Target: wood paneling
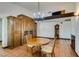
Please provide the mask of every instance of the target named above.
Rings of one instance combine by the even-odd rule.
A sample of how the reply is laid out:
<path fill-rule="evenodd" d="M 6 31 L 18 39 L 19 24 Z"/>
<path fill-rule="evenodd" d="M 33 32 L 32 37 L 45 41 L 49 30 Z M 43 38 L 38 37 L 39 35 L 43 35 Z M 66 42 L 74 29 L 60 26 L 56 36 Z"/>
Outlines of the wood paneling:
<path fill-rule="evenodd" d="M 31 18 L 24 15 L 18 15 L 17 17 L 11 16 L 7 17 L 8 23 L 8 43 L 9 47 L 13 48 L 24 44 L 26 43 L 27 36 L 26 38 L 27 35 L 29 37 L 36 36 L 35 34 L 36 30 L 36 25 L 34 21 L 33 22 L 33 18 L 32 20 Z M 28 34 L 24 36 L 24 32 L 27 31 L 28 33 Z M 32 32 L 34 33 L 29 33 Z"/>
<path fill-rule="evenodd" d="M 19 19 L 15 18 L 17 19 L 14 19 L 14 24 L 12 25 L 14 25 L 13 29 L 14 27 L 13 32 L 14 37 L 14 41 L 13 44 L 14 42 L 14 47 L 16 47 L 20 45 L 20 30 L 21 26 L 20 28 L 20 23 Z"/>

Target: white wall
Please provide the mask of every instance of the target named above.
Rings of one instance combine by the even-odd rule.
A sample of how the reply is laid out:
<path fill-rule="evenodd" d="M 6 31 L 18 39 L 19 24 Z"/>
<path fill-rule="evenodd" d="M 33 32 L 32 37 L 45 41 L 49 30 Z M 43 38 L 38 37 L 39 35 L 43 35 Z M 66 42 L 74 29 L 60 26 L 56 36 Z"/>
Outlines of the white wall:
<path fill-rule="evenodd" d="M 0 41 L 2 41 L 2 18 L 0 18 Z"/>
<path fill-rule="evenodd" d="M 37 23 L 37 36 L 46 37 L 52 37 L 50 38 L 54 37 L 54 25 L 58 22 L 43 22 L 45 21 Z"/>
<path fill-rule="evenodd" d="M 71 38 L 71 21 L 65 21 L 65 23 L 64 21 L 62 25 L 60 25 L 60 38 Z M 62 18 L 62 20 L 63 20 L 63 19 Z"/>
<path fill-rule="evenodd" d="M 67 19 L 67 18 L 57 18 L 59 19 L 55 19 L 47 21 L 41 21 L 37 22 L 37 36 L 46 37 L 54 38 L 54 25 L 59 24 L 60 25 L 59 30 L 60 38 L 71 38 L 72 26 L 71 21 L 62 21 L 66 19 Z M 72 19 L 70 18 L 68 17 L 69 18 L 68 19 Z M 63 22 L 62 24 L 60 23 Z"/>

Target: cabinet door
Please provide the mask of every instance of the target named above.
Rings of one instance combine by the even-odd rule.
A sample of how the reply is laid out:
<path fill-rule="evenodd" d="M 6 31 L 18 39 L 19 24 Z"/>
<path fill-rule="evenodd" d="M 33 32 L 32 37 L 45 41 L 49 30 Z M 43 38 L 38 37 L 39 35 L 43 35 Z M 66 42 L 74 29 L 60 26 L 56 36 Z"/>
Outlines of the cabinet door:
<path fill-rule="evenodd" d="M 22 45 L 26 43 L 26 38 L 25 40 L 24 32 L 27 31 L 27 20 L 23 18 L 21 20 L 21 43 Z"/>
<path fill-rule="evenodd" d="M 37 23 L 34 23 L 34 35 L 32 36 L 37 37 Z"/>
<path fill-rule="evenodd" d="M 20 45 L 20 20 L 16 18 L 14 21 L 14 27 L 13 31 L 14 39 L 14 47 L 16 47 Z"/>
<path fill-rule="evenodd" d="M 23 18 L 22 21 L 22 44 L 25 44 L 27 40 L 28 39 L 33 36 L 32 35 L 30 32 L 31 30 L 32 32 L 32 27 L 33 25 L 30 20 L 32 19 L 27 18 Z M 24 32 L 27 31 L 29 33 L 24 36 Z M 26 37 L 27 37 L 27 38 L 26 39 Z"/>
<path fill-rule="evenodd" d="M 38 36 L 37 35 L 37 30 L 36 32 L 37 28 L 37 23 L 36 23 L 32 21 L 31 23 L 32 31 L 33 32 L 32 35 L 34 37 Z"/>
<path fill-rule="evenodd" d="M 14 23 L 13 18 L 14 17 L 8 17 L 7 20 L 8 26 L 7 24 L 8 28 L 7 27 L 8 31 L 8 46 L 9 48 L 13 48 L 13 44 L 14 40 L 13 31 L 11 31 L 15 28 L 13 28 L 14 26 L 13 21 Z"/>

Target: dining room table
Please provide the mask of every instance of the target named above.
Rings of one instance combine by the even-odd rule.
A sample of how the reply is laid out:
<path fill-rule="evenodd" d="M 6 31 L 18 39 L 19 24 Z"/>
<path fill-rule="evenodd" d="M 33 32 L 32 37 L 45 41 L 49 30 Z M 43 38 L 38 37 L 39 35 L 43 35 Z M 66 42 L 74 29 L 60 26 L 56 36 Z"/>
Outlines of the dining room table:
<path fill-rule="evenodd" d="M 44 38 L 31 38 L 27 40 L 27 45 L 32 48 L 33 47 L 40 47 L 40 49 L 42 45 L 45 45 L 50 43 L 52 41 L 50 39 Z M 41 52 L 40 55 L 41 57 Z M 32 51 L 33 51 L 33 50 L 32 49 Z"/>
<path fill-rule="evenodd" d="M 50 43 L 51 40 L 46 38 L 32 38 L 28 40 L 27 39 L 27 44 L 30 45 L 34 46 L 41 45 L 45 45 L 49 43 Z"/>

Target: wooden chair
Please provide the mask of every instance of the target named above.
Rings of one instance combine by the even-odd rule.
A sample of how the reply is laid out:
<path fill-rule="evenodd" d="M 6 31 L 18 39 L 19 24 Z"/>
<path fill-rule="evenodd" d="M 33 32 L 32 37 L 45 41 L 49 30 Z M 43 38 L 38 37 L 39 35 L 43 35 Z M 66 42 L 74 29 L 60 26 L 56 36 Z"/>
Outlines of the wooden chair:
<path fill-rule="evenodd" d="M 54 52 L 55 44 L 55 40 L 46 45 L 41 46 L 41 53 L 43 57 L 50 57 L 55 56 Z"/>
<path fill-rule="evenodd" d="M 31 54 L 32 56 L 36 56 L 34 55 L 39 56 L 40 56 L 41 46 L 40 45 L 28 44 L 28 40 L 27 42 L 27 46 L 26 44 L 27 48 L 27 52 Z M 36 54 L 37 52 L 38 54 L 39 55 Z"/>
<path fill-rule="evenodd" d="M 27 52 L 31 54 L 31 56 L 40 56 L 40 52 L 41 50 L 39 46 L 35 46 L 27 45 Z"/>

